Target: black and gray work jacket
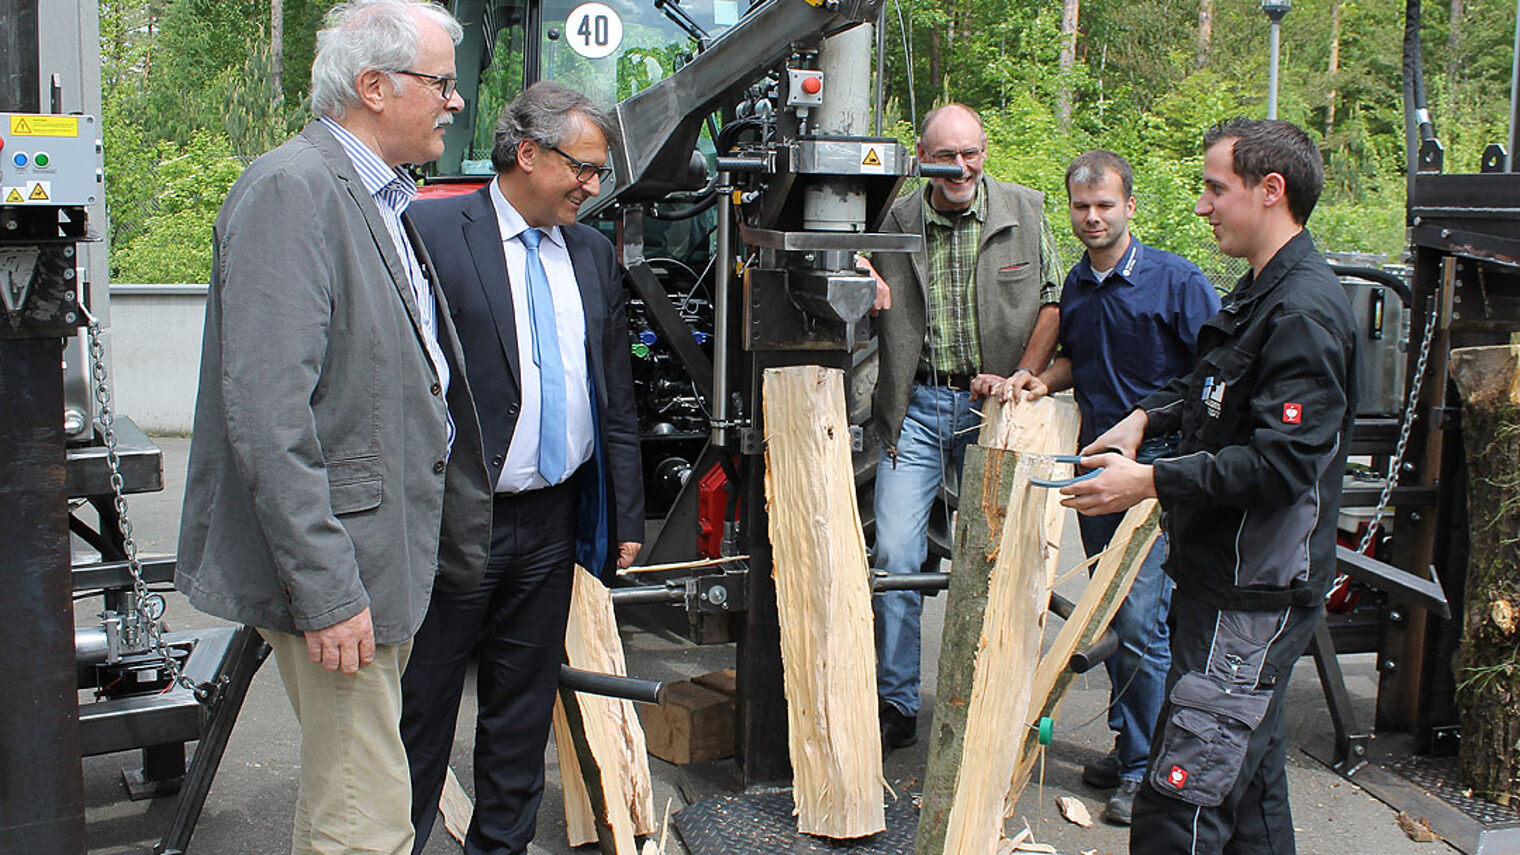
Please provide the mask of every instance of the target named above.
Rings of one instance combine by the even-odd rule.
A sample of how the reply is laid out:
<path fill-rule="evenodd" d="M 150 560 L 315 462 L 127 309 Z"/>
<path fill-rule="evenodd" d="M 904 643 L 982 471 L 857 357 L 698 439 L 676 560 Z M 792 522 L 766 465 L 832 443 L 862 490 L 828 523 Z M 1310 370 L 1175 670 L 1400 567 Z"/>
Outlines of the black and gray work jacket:
<path fill-rule="evenodd" d="M 1357 397 L 1355 320 L 1342 287 L 1305 230 L 1282 247 L 1257 276 L 1245 275 L 1197 335 L 1199 360 L 1194 370 L 1138 404 L 1148 415 L 1147 435 L 1180 431 L 1179 456 L 1154 463 L 1155 488 L 1163 508 L 1168 511 L 1171 552 L 1167 568 L 1180 590 L 1217 608 L 1253 611 L 1319 603 L 1334 573 L 1336 527 L 1347 448 Z"/>

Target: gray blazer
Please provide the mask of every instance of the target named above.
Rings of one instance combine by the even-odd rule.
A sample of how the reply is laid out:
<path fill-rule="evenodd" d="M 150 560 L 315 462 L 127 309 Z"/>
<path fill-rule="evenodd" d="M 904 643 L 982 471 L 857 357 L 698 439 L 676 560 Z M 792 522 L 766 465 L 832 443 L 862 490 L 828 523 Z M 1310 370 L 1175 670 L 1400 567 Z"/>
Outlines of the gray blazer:
<path fill-rule="evenodd" d="M 446 403 L 423 345 L 414 300 L 393 241 L 349 158 L 331 133 L 314 121 L 298 136 L 253 162 L 231 190 L 216 221 L 199 388 L 179 544 L 176 584 L 202 612 L 290 634 L 325 628 L 370 608 L 377 644 L 395 644 L 412 637 L 424 618 L 436 575 L 465 590 L 479 584 L 491 541 L 491 491 L 461 351 L 442 291 L 434 282 L 440 342 L 453 370 Z M 417 257 L 430 279 L 433 265 L 414 236 Z M 451 454 L 446 451 L 448 412 L 457 427 Z"/>

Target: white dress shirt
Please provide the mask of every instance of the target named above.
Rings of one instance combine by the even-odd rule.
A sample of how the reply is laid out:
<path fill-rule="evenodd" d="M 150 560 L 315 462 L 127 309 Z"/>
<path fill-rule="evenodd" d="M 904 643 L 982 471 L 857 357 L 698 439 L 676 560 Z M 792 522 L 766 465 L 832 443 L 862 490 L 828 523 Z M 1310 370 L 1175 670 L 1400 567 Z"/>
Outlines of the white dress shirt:
<path fill-rule="evenodd" d="M 515 428 L 495 491 L 513 493 L 549 486 L 538 472 L 541 391 L 538 365 L 533 362 L 531 314 L 528 307 L 525 246 L 518 235 L 530 227 L 501 192 L 497 181 L 491 181 L 489 191 L 500 230 L 513 307 L 520 376 L 520 405 Z M 557 226 L 545 230 L 545 238 L 540 245 L 540 256 L 553 297 L 558 339 L 566 378 L 566 467 L 562 480 L 568 478 L 592 456 L 594 446 L 586 340 L 585 315 L 581 294 L 561 229 Z M 479 398 L 476 403 L 482 408 L 505 405 L 501 403 Z"/>

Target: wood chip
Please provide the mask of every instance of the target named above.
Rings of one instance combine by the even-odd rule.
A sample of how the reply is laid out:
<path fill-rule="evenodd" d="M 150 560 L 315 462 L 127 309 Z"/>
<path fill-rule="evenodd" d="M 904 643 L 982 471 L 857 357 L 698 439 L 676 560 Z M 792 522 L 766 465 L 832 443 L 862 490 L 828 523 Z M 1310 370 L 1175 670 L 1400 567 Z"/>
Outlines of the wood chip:
<path fill-rule="evenodd" d="M 1084 828 L 1090 828 L 1094 825 L 1090 813 L 1080 799 L 1070 796 L 1059 796 L 1055 800 L 1061 815 L 1068 821 Z"/>
<path fill-rule="evenodd" d="M 1428 818 L 1422 817 L 1416 818 L 1406 812 L 1400 812 L 1396 817 L 1396 822 L 1408 837 L 1413 841 L 1423 843 L 1434 842 L 1443 839 L 1432 831 Z"/>
<path fill-rule="evenodd" d="M 1030 853 L 1044 853 L 1044 855 L 1058 855 L 1058 851 L 1054 846 L 1047 844 L 1032 842 L 1026 842 L 1015 847 L 1015 852 Z"/>

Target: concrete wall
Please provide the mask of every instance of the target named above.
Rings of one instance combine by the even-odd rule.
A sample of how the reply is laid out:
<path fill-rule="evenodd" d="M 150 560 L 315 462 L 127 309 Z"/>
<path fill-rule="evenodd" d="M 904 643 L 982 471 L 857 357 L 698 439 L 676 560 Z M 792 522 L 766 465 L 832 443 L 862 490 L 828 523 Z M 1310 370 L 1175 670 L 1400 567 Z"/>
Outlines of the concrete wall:
<path fill-rule="evenodd" d="M 113 385 L 116 411 L 127 415 L 148 433 L 188 434 L 192 427 L 199 368 L 207 285 L 158 285 L 114 284 L 110 286 L 111 326 L 108 340 L 114 369 Z"/>

